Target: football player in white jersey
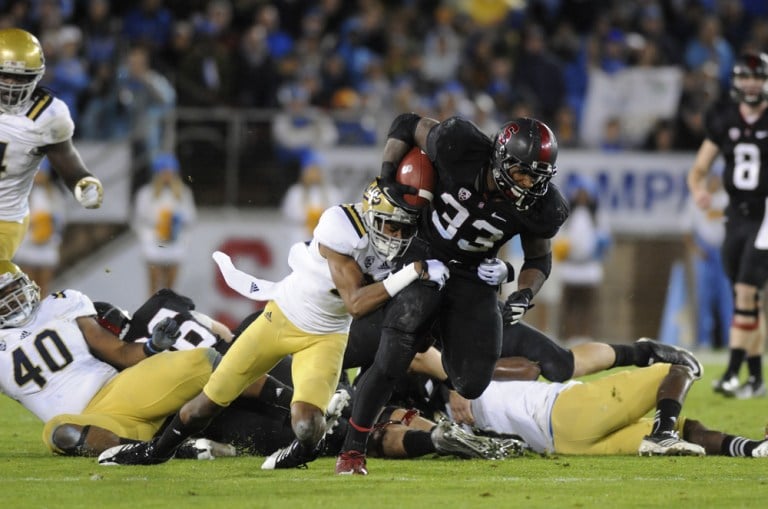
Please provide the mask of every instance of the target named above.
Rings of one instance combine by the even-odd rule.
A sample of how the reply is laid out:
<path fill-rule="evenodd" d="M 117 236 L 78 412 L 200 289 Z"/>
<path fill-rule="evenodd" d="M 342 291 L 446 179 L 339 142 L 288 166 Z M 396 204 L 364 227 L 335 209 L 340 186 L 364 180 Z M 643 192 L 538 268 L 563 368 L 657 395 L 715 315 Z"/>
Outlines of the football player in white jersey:
<path fill-rule="evenodd" d="M 0 29 L 0 261 L 11 261 L 28 228 L 29 214 L 28 200 L 32 187 L 35 174 L 43 157 L 47 156 L 52 167 L 85 208 L 98 208 L 102 201 L 103 190 L 101 182 L 88 171 L 72 141 L 74 124 L 65 103 L 37 86 L 45 71 L 44 54 L 37 38 L 24 30 L 16 28 Z"/>
<path fill-rule="evenodd" d="M 471 402 L 476 428 L 498 434 L 513 435 L 524 440 L 533 451 L 540 453 L 595 455 L 639 454 L 644 456 L 659 455 L 717 455 L 751 457 L 768 457 L 768 440 L 753 440 L 708 429 L 699 421 L 680 415 L 685 397 L 695 377 L 688 366 L 659 363 L 643 368 L 619 372 L 584 382 L 551 383 L 535 381 L 493 381 L 480 397 Z M 654 419 L 643 417 L 655 408 Z"/>
<path fill-rule="evenodd" d="M 96 322 L 94 305 L 85 294 L 70 289 L 54 293 L 40 301 L 38 286 L 13 264 L 0 261 L 0 391 L 20 403 L 44 422 L 43 440 L 51 451 L 63 455 L 93 456 L 108 448 L 127 441 L 146 440 L 154 435 L 166 418 L 178 410 L 185 401 L 199 392 L 212 371 L 218 355 L 213 349 L 197 349 L 153 355 L 171 347 L 178 335 L 178 327 L 171 318 L 156 326 L 150 341 L 144 344 L 123 342 Z M 220 445 L 201 441 L 198 445 L 211 449 Z M 232 450 L 225 448 L 219 454 L 234 454 Z"/>
<path fill-rule="evenodd" d="M 246 386 L 267 372 L 285 356 L 293 355 L 292 372 L 294 395 L 291 405 L 291 424 L 297 440 L 276 463 L 276 468 L 287 468 L 311 461 L 319 454 L 318 445 L 325 433 L 325 412 L 338 383 L 351 319 L 373 311 L 411 283 L 419 280 L 443 286 L 448 277 L 448 269 L 436 260 L 416 261 L 394 272 L 395 258 L 404 252 L 416 232 L 417 212 L 398 207 L 381 189 L 376 179 L 365 190 L 362 203 L 333 206 L 323 213 L 310 243 L 297 243 L 290 249 L 289 262 L 292 272 L 281 281 L 261 288 L 262 282 L 250 284 L 251 291 L 261 294 L 260 300 L 269 300 L 264 311 L 235 341 L 200 394 L 185 405 L 160 436 L 150 442 L 116 447 L 101 453 L 98 461 L 103 465 L 157 464 L 167 461 L 184 439 L 204 429 L 213 418 L 239 396 Z M 241 293 L 249 293 L 247 283 Z M 221 268 L 223 263 L 214 255 Z"/>

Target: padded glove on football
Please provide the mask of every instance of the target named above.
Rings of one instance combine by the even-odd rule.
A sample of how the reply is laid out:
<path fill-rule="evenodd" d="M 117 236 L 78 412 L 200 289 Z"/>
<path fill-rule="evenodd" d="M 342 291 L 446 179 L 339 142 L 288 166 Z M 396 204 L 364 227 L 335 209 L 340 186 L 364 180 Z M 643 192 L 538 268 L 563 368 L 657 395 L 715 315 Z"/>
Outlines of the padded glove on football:
<path fill-rule="evenodd" d="M 525 288 L 514 292 L 509 295 L 502 311 L 502 317 L 505 325 L 513 325 L 519 322 L 528 309 L 532 308 L 535 305 L 531 303 L 533 296 L 532 290 L 528 288 Z"/>

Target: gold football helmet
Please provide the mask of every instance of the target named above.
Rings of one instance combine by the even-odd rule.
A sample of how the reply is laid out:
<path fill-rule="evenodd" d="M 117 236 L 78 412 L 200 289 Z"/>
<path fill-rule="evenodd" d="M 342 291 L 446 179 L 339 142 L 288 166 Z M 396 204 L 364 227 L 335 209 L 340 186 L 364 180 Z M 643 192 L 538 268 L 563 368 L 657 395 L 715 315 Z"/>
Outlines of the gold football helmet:
<path fill-rule="evenodd" d="M 416 233 L 417 227 L 418 214 L 410 212 L 396 205 L 393 200 L 389 198 L 379 185 L 377 178 L 365 190 L 362 203 L 363 215 L 363 220 L 368 231 L 369 237 L 375 251 L 387 260 L 391 260 L 405 251 Z"/>
<path fill-rule="evenodd" d="M 14 28 L 0 29 L 0 110 L 10 114 L 21 114 L 29 105 L 35 88 L 45 72 L 45 61 L 42 48 L 37 38 L 25 30 Z"/>
<path fill-rule="evenodd" d="M 12 262 L 0 261 L 0 328 L 11 328 L 23 326 L 30 321 L 38 309 L 40 300 L 40 290 L 37 284 L 33 281 Z"/>

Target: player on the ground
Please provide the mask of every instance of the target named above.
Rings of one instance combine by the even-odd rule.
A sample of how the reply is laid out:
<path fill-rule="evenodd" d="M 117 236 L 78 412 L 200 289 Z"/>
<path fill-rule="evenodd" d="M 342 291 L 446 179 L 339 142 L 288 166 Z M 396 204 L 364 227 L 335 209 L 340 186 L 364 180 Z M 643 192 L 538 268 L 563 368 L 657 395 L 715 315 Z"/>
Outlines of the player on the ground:
<path fill-rule="evenodd" d="M 212 370 L 219 354 L 209 349 L 153 355 L 167 349 L 173 344 L 178 333 L 175 322 L 170 317 L 156 325 L 147 343 L 143 345 L 123 342 L 98 324 L 92 302 L 82 293 L 70 289 L 54 293 L 41 301 L 37 285 L 15 266 L 6 262 L 0 262 L 0 365 L 0 390 L 20 403 L 44 422 L 43 440 L 50 450 L 59 454 L 81 456 L 97 455 L 105 449 L 132 440 L 146 440 L 152 437 L 167 417 L 175 412 L 187 398 L 199 392 Z M 210 454 L 212 443 L 200 442 L 206 450 L 198 452 Z M 222 449 L 217 454 L 225 454 L 228 449 Z"/>
<path fill-rule="evenodd" d="M 324 212 L 309 244 L 295 243 L 289 254 L 291 274 L 276 284 L 258 280 L 237 271 L 223 252 L 214 255 L 228 283 L 242 293 L 258 300 L 269 300 L 264 312 L 240 334 L 201 393 L 185 405 L 161 435 L 151 442 L 114 448 L 100 455 L 100 464 L 155 464 L 167 461 L 184 438 L 204 430 L 212 418 L 239 396 L 244 387 L 264 374 L 287 355 L 292 355 L 294 395 L 291 405 L 291 425 L 298 441 L 276 462 L 287 467 L 310 461 L 319 454 L 318 445 L 326 432 L 325 411 L 338 383 L 350 321 L 375 309 L 418 279 L 442 287 L 448 276 L 447 267 L 435 260 L 419 260 L 393 272 L 393 261 L 407 247 L 415 233 L 417 214 L 395 205 L 374 180 L 365 191 L 362 203 L 334 206 Z"/>
<path fill-rule="evenodd" d="M 549 127 L 535 119 L 521 118 L 505 123 L 492 140 L 469 121 L 456 117 L 440 122 L 411 113 L 398 116 L 392 123 L 382 158 L 382 184 L 393 196 L 413 194 L 413 190 L 395 182 L 397 164 L 413 146 L 418 146 L 427 154 L 437 173 L 434 199 L 421 215 L 418 237 L 425 241 L 423 253 L 413 248 L 406 256 L 437 258 L 450 267 L 451 276 L 442 292 L 415 284 L 401 292 L 386 305 L 377 360 L 359 382 L 349 432 L 336 466 L 337 474 L 366 474 L 365 451 L 367 439 L 377 416 L 389 398 L 393 385 L 406 371 L 416 352 L 428 346 L 428 333 L 436 319 L 439 330 L 445 370 L 453 387 L 466 398 L 477 398 L 489 383 L 501 350 L 502 318 L 497 303 L 498 286 L 515 278 L 511 267 L 497 257 L 499 249 L 515 235 L 520 235 L 525 259 L 517 280 L 518 290 L 511 294 L 506 304 L 511 322 L 518 322 L 551 271 L 551 239 L 568 216 L 568 203 L 550 181 L 554 174 L 558 148 L 556 138 Z"/>
<path fill-rule="evenodd" d="M 766 202 L 768 198 L 768 71 L 768 56 L 764 53 L 748 53 L 741 56 L 734 66 L 732 74 L 731 102 L 715 105 L 705 116 L 705 136 L 688 175 L 688 185 L 696 204 L 705 209 L 710 207 L 711 195 L 706 184 L 708 171 L 721 153 L 725 163 L 722 178 L 723 185 L 730 199 L 726 211 L 726 231 L 722 249 L 725 272 L 733 285 L 735 310 L 730 330 L 729 345 L 730 354 L 727 369 L 713 385 L 714 391 L 742 399 L 766 396 L 766 387 L 763 379 L 762 360 L 766 338 L 765 315 L 762 310 L 762 291 L 768 278 L 768 230 L 765 225 L 767 217 Z M 742 363 L 746 360 L 749 376 L 745 383 L 740 384 L 739 373 Z"/>
<path fill-rule="evenodd" d="M 88 171 L 72 141 L 74 125 L 66 104 L 46 90 L 36 87 L 45 72 L 45 60 L 42 48 L 36 37 L 24 30 L 16 28 L 0 29 L 0 261 L 11 261 L 27 231 L 29 220 L 29 199 L 35 175 L 42 159 L 47 156 L 53 170 L 60 176 L 79 202 L 86 208 L 98 208 L 102 202 L 103 184 Z"/>
<path fill-rule="evenodd" d="M 708 429 L 700 422 L 680 415 L 683 402 L 694 378 L 692 370 L 688 366 L 660 363 L 648 367 L 607 375 L 601 378 L 584 382 L 553 383 L 512 381 L 492 382 L 481 397 L 471 402 L 477 428 L 499 434 L 512 435 L 522 440 L 535 452 L 586 455 L 632 454 L 649 455 L 716 455 L 758 457 L 768 457 L 768 440 L 753 440 Z M 643 417 L 656 408 L 653 419 Z"/>

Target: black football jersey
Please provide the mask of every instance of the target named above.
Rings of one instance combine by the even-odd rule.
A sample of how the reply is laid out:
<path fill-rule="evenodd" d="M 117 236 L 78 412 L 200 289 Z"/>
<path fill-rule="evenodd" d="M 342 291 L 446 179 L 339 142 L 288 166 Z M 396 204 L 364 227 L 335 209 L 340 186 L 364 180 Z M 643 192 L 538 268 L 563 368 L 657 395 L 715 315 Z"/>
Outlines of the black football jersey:
<path fill-rule="evenodd" d="M 723 185 L 730 198 L 729 212 L 760 219 L 765 214 L 765 201 L 768 196 L 768 114 L 765 113 L 752 124 L 748 124 L 740 114 L 738 104 L 733 102 L 719 104 L 708 111 L 705 120 L 705 132 L 706 138 L 717 144 L 724 159 Z"/>
<path fill-rule="evenodd" d="M 227 344 L 209 329 L 198 322 L 190 312 L 196 307 L 190 298 L 180 295 L 169 289 L 161 289 L 138 308 L 131 318 L 130 327 L 123 340 L 131 342 L 147 340 L 151 335 L 151 331 L 157 323 L 167 317 L 175 318 L 179 323 L 180 336 L 170 350 L 183 350 L 198 347 L 212 347 L 223 352 Z"/>
<path fill-rule="evenodd" d="M 494 200 L 486 191 L 485 179 L 493 148 L 493 141 L 470 121 L 457 117 L 452 117 L 436 125 L 430 132 L 427 139 L 427 153 L 435 168 L 438 176 L 432 204 L 422 215 L 419 235 L 429 242 L 432 254 L 444 262 L 456 261 L 470 265 L 476 265 L 486 258 L 495 257 L 501 246 L 517 234 L 530 234 L 537 237 L 550 238 L 556 234 L 568 215 L 568 205 L 555 185 L 550 184 L 548 192 L 534 203 L 528 210 L 520 211 L 508 200 Z"/>

